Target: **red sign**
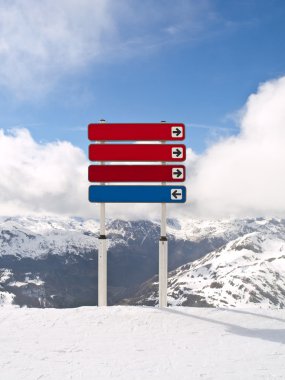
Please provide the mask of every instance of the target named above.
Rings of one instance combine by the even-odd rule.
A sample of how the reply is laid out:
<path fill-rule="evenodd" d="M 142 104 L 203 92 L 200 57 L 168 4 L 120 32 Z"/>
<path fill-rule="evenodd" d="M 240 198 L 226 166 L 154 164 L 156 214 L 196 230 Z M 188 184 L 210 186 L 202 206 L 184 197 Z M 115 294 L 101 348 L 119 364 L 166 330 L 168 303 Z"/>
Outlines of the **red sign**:
<path fill-rule="evenodd" d="M 89 166 L 88 177 L 90 182 L 183 182 L 185 179 L 185 166 L 181 165 L 92 165 Z"/>
<path fill-rule="evenodd" d="M 184 161 L 186 157 L 186 149 L 185 145 L 161 144 L 162 145 L 154 144 L 90 144 L 89 147 L 89 159 L 92 161 L 161 161 L 167 161 L 171 162 L 176 161 Z"/>
<path fill-rule="evenodd" d="M 138 140 L 147 141 L 163 141 L 184 140 L 185 136 L 185 126 L 181 123 L 126 123 L 99 123 L 95 124 L 89 124 L 88 129 L 88 138 L 92 141 L 140 141 Z"/>

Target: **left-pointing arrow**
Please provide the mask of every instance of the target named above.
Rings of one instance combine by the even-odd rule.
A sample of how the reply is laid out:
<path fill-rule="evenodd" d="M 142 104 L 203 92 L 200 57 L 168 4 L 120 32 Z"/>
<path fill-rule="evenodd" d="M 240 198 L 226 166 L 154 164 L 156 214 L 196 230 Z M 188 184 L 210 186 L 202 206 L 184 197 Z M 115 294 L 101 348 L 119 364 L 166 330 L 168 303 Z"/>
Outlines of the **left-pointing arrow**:
<path fill-rule="evenodd" d="M 176 189 L 172 192 L 172 195 L 176 200 L 177 198 L 182 196 L 182 193 L 178 192 Z"/>

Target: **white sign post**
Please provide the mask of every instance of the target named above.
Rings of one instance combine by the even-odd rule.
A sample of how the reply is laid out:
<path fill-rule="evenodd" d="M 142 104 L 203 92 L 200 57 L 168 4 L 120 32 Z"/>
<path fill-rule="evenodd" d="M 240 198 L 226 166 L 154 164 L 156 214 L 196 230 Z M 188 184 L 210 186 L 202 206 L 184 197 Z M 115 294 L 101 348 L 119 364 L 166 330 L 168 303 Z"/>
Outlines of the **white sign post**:
<path fill-rule="evenodd" d="M 105 219 L 105 203 L 100 203 L 100 234 L 99 239 L 98 262 L 98 306 L 107 306 L 107 242 L 106 238 Z M 99 123 L 105 123 L 105 120 L 101 119 Z M 101 144 L 104 144 L 104 141 L 101 141 Z M 104 162 L 101 162 L 101 165 L 104 165 Z M 105 185 L 105 183 L 101 183 L 101 185 Z"/>
<path fill-rule="evenodd" d="M 166 235 L 166 203 L 161 203 L 161 231 L 159 245 L 159 307 L 167 307 L 167 293 L 168 271 L 168 243 Z M 166 182 L 162 182 L 162 185 L 166 185 Z M 162 166 L 166 164 L 165 162 L 162 162 Z M 160 143 L 165 144 L 165 140 Z"/>

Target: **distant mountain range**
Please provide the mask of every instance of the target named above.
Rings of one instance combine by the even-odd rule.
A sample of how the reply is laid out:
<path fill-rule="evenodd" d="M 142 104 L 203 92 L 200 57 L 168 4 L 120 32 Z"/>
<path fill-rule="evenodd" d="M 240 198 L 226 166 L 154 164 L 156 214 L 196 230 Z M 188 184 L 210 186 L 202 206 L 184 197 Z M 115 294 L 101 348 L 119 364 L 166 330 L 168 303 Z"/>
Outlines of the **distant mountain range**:
<path fill-rule="evenodd" d="M 260 307 L 283 308 L 285 303 L 285 220 L 257 218 L 240 220 L 181 220 L 169 219 L 167 229 L 169 241 L 169 303 L 173 305 L 212 306 L 231 306 L 256 305 Z M 98 221 L 75 218 L 51 217 L 21 217 L 5 218 L 1 217 L 0 222 L 0 304 L 13 304 L 31 307 L 72 307 L 97 304 L 97 264 L 99 225 Z M 107 224 L 108 242 L 108 304 L 139 304 L 152 305 L 157 303 L 158 242 L 160 233 L 160 223 L 155 221 L 135 221 L 109 220 Z"/>

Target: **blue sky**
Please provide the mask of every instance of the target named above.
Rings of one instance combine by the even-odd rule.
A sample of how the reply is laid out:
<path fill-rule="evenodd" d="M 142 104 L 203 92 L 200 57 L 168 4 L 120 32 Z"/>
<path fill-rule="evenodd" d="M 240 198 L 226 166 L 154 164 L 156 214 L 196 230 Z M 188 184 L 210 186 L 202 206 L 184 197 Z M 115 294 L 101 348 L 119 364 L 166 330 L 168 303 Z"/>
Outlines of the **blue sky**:
<path fill-rule="evenodd" d="M 285 164 L 285 51 L 284 47 L 285 25 L 285 2 L 281 0 L 94 0 L 16 0 L 0 2 L 0 215 L 55 214 L 94 217 L 96 210 L 87 200 L 88 180 L 87 176 L 88 156 L 87 124 L 103 118 L 110 122 L 184 122 L 187 126 L 186 142 L 188 149 L 186 164 L 187 203 L 182 206 L 168 207 L 170 216 L 207 217 L 285 216 L 284 196 L 285 190 L 284 170 Z M 158 218 L 160 214 L 159 205 L 137 204 L 133 207 L 112 204 L 108 206 L 108 216 L 123 218 Z"/>
<path fill-rule="evenodd" d="M 281 0 L 253 0 L 174 1 L 83 1 L 81 5 L 91 17 L 86 21 L 84 10 L 79 12 L 65 1 L 60 1 L 58 6 L 62 14 L 48 1 L 43 1 L 41 6 L 32 0 L 24 3 L 19 1 L 10 2 L 0 2 L 1 31 L 11 52 L 8 59 L 4 48 L 0 49 L 0 58 L 6 62 L 0 71 L 2 77 L 0 95 L 1 128 L 27 127 L 37 141 L 68 140 L 86 151 L 88 143 L 84 129 L 88 123 L 104 118 L 111 122 L 154 122 L 162 120 L 183 122 L 189 125 L 187 143 L 196 153 L 201 153 L 218 138 L 237 133 L 236 113 L 245 103 L 249 95 L 257 90 L 259 83 L 282 76 L 285 71 L 285 51 L 284 47 L 285 25 L 285 3 Z M 47 27 L 53 31 L 53 25 L 58 43 L 45 35 Z M 13 23 L 20 25 L 25 19 L 25 29 L 23 34 Z M 27 12 L 33 13 L 30 19 L 26 17 Z M 63 37 L 62 29 L 68 37 Z M 56 11 L 59 18 L 53 17 Z M 38 35 L 37 26 L 41 30 Z"/>

